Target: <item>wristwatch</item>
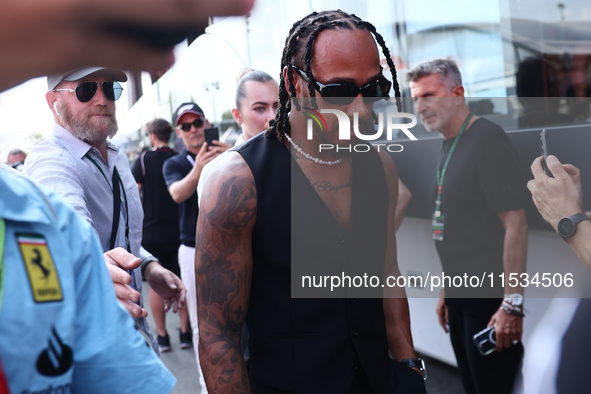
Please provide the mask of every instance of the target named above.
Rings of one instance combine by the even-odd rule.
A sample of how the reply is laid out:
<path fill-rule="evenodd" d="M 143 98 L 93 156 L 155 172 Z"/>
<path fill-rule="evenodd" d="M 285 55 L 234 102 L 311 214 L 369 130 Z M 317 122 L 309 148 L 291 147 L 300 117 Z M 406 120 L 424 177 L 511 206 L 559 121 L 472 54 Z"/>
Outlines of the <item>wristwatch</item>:
<path fill-rule="evenodd" d="M 422 375 L 424 380 L 428 379 L 427 378 L 427 373 L 425 363 L 423 359 L 421 358 L 417 358 L 413 359 L 409 359 L 401 360 L 400 363 L 410 368 L 418 368 Z"/>
<path fill-rule="evenodd" d="M 558 224 L 557 229 L 559 234 L 565 241 L 569 238 L 575 235 L 577 228 L 578 223 L 585 220 L 589 220 L 584 213 L 579 213 L 574 215 L 566 217 L 561 218 Z"/>
<path fill-rule="evenodd" d="M 503 301 L 504 301 L 514 306 L 521 307 L 523 304 L 523 295 L 522 295 L 518 293 L 513 293 L 515 294 L 505 294 L 504 297 Z"/>

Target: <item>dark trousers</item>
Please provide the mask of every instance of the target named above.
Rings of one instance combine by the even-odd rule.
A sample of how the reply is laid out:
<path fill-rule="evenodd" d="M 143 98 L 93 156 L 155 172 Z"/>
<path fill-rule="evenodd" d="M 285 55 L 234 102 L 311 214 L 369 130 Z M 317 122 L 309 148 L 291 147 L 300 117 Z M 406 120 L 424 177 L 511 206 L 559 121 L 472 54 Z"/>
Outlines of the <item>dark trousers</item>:
<path fill-rule="evenodd" d="M 374 394 L 426 394 L 426 388 L 422 376 L 415 371 L 391 359 L 389 360 L 390 372 L 389 381 L 384 392 Z M 334 393 L 337 394 L 370 394 L 374 393 L 371 383 L 362 368 L 357 370 L 352 385 L 348 393 Z M 295 394 L 289 391 L 279 390 L 270 387 L 250 377 L 250 385 L 252 394 Z M 315 392 L 312 387 L 310 392 Z M 322 393 L 325 394 L 333 394 L 331 393 Z"/>
<path fill-rule="evenodd" d="M 158 259 L 161 265 L 165 268 L 171 271 L 175 274 L 180 277 L 180 270 L 178 260 L 178 251 L 180 244 L 179 242 L 173 243 L 151 243 L 143 242 L 142 245 L 148 252 Z"/>
<path fill-rule="evenodd" d="M 473 340 L 475 334 L 486 328 L 490 318 L 475 317 L 467 315 L 460 310 L 452 306 L 448 306 L 450 337 L 461 375 L 463 386 L 467 394 L 512 394 L 516 377 L 521 374 L 521 362 L 524 350 L 521 342 L 501 352 L 495 351 L 488 355 L 484 356 L 480 354 Z"/>

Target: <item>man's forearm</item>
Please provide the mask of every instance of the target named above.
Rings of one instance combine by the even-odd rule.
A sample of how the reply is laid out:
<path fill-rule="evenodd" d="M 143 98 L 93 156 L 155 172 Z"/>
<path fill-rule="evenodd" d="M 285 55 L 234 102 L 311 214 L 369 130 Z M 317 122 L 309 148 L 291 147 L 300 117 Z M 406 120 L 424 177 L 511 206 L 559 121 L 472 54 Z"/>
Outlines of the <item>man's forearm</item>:
<path fill-rule="evenodd" d="M 237 250 L 237 245 L 226 236 L 223 246 L 215 241 L 220 239 L 207 239 L 205 245 L 197 245 L 196 264 L 197 307 L 199 331 L 199 358 L 207 388 L 209 393 L 250 393 L 249 379 L 240 342 L 242 329 L 248 306 L 248 295 L 250 291 L 251 270 L 252 264 L 248 261 L 242 263 L 241 259 L 233 258 L 224 254 L 220 255 L 220 251 Z M 198 235 L 203 225 L 204 219 L 200 216 L 198 226 Z M 243 250 L 239 247 L 238 254 L 243 254 Z"/>
<path fill-rule="evenodd" d="M 526 222 L 511 226 L 506 229 L 504 241 L 504 251 L 503 256 L 505 277 L 508 279 L 511 273 L 515 273 L 518 277 L 526 271 L 527 243 L 528 231 Z M 521 282 L 520 280 L 517 287 L 511 287 L 510 284 L 514 284 L 514 281 L 505 280 L 505 294 L 511 294 L 516 293 L 523 294 L 523 288 L 520 286 Z"/>
<path fill-rule="evenodd" d="M 174 182 L 170 187 L 169 191 L 173 200 L 177 203 L 181 203 L 185 201 L 191 197 L 196 191 L 197 186 L 200 176 L 201 168 L 194 167 L 191 171 L 187 176 L 181 180 Z"/>
<path fill-rule="evenodd" d="M 241 257 L 250 253 L 250 243 L 231 237 L 225 236 L 219 230 L 220 226 L 216 220 L 215 229 L 204 216 L 208 214 L 206 205 L 203 215 L 199 216 L 197 228 L 196 263 L 195 267 L 197 298 L 197 308 L 199 331 L 199 358 L 207 388 L 209 393 L 250 393 L 248 375 L 240 342 L 242 329 L 247 311 L 252 271 L 251 259 Z M 216 236 L 210 237 L 201 234 L 211 234 Z"/>
<path fill-rule="evenodd" d="M 195 271 L 197 296 L 197 308 L 199 331 L 199 358 L 207 388 L 209 393 L 250 393 L 249 381 L 240 341 L 243 326 L 248 307 L 252 269 L 251 259 L 246 257 L 250 250 L 250 243 L 233 237 L 229 237 L 220 230 L 220 225 L 217 220 L 213 223 L 205 218 L 209 214 L 205 205 L 204 214 L 198 217 Z M 224 225 L 228 222 L 220 220 Z M 223 199 L 219 203 L 226 203 Z"/>
<path fill-rule="evenodd" d="M 230 393 L 250 393 L 250 387 L 246 365 L 240 343 L 240 338 L 233 338 L 223 335 L 217 335 L 203 331 L 208 322 L 201 323 L 205 316 L 199 315 L 198 319 L 199 323 L 199 360 L 208 392 L 213 393 L 219 392 Z"/>
<path fill-rule="evenodd" d="M 414 348 L 411 331 L 409 309 L 407 298 L 384 298 L 384 309 L 386 320 L 388 343 L 388 347 L 393 358 L 398 361 L 411 358 L 416 358 L 416 354 Z"/>

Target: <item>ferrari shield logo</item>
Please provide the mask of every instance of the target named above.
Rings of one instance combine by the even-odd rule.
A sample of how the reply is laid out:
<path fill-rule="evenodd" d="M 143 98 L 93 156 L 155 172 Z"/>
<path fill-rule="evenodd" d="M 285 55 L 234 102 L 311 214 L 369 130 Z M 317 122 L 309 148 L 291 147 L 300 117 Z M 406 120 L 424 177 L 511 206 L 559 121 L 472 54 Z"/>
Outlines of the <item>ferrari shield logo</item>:
<path fill-rule="evenodd" d="M 17 240 L 27 272 L 33 295 L 35 302 L 46 302 L 61 301 L 63 297 L 58 275 L 56 268 L 48 247 L 47 242 L 43 236 L 36 234 L 17 234 Z"/>

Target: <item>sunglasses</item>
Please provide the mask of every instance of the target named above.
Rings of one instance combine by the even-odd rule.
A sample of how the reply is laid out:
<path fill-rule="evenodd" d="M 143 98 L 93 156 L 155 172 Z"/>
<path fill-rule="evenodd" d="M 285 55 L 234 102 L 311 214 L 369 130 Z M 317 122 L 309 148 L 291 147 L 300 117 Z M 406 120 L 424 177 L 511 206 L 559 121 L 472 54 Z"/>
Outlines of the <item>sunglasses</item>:
<path fill-rule="evenodd" d="M 203 127 L 204 123 L 204 119 L 201 117 L 196 118 L 192 123 L 186 122 L 187 123 L 182 123 L 179 127 L 182 131 L 187 132 L 191 130 L 191 126 L 193 126 L 198 129 L 199 128 Z"/>
<path fill-rule="evenodd" d="M 346 105 L 351 104 L 359 93 L 370 102 L 378 101 L 389 96 L 389 92 L 391 88 L 392 83 L 386 79 L 382 74 L 374 81 L 367 84 L 362 87 L 359 87 L 353 84 L 343 83 L 322 84 L 316 81 L 314 83 L 315 88 L 321 95 L 324 101 L 331 104 L 337 104 Z M 310 83 L 304 71 L 293 65 L 291 65 L 306 82 Z"/>
<path fill-rule="evenodd" d="M 88 82 L 83 82 L 77 85 L 75 89 L 53 89 L 53 91 L 64 91 L 75 92 L 77 98 L 80 102 L 85 103 L 91 100 L 97 92 L 99 83 L 92 81 L 86 81 Z M 101 83 L 100 84 L 104 94 L 107 99 L 111 101 L 117 101 L 121 96 L 123 88 L 119 82 L 115 81 L 106 81 Z"/>

